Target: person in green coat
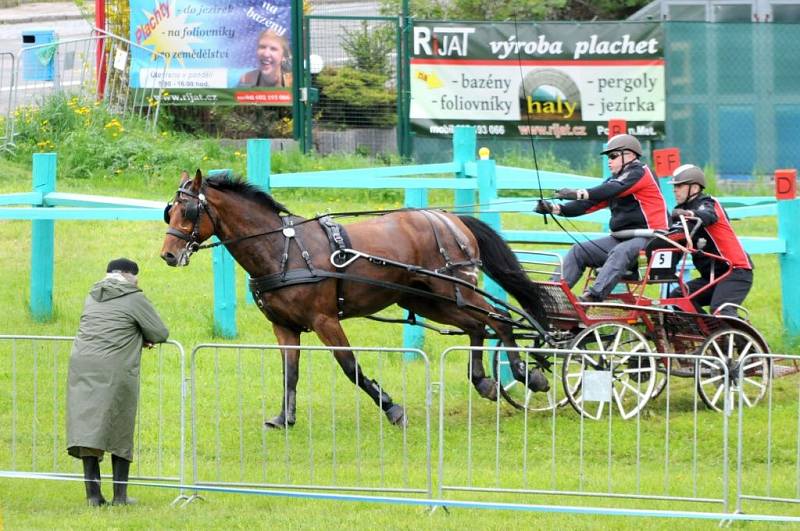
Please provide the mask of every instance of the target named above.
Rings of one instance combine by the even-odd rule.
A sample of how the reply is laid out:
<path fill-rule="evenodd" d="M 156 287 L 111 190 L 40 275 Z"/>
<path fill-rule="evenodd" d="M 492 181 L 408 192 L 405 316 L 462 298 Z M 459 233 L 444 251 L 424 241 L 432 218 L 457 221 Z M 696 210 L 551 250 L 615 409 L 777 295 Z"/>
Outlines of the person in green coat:
<path fill-rule="evenodd" d="M 126 505 L 134 502 L 127 495 L 127 483 L 133 454 L 134 430 L 139 390 L 139 371 L 142 348 L 166 341 L 169 333 L 156 310 L 138 287 L 138 265 L 125 257 L 109 261 L 106 277 L 95 284 L 86 298 L 69 363 L 66 416 L 67 438 L 67 450 L 70 455 L 83 461 L 87 501 L 89 505 L 98 506 L 106 503 L 100 488 L 100 465 L 105 451 L 111 453 L 114 484 L 113 505 Z"/>

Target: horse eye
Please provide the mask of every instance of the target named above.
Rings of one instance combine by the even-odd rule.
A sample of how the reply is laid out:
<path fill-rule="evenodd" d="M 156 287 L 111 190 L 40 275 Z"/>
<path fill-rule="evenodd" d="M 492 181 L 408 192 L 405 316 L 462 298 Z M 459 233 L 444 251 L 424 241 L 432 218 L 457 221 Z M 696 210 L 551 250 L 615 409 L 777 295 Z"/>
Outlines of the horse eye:
<path fill-rule="evenodd" d="M 173 203 L 167 203 L 164 210 L 163 217 L 165 223 L 168 224 L 170 223 L 170 212 L 173 205 Z"/>

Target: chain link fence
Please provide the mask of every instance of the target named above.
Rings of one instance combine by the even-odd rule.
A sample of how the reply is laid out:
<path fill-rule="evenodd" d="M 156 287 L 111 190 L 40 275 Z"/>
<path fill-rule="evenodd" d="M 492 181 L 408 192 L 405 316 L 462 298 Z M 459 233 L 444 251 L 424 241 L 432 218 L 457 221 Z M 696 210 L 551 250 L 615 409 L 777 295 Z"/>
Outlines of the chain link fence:
<path fill-rule="evenodd" d="M 797 167 L 800 160 L 800 63 L 800 24 L 709 23 L 701 22 L 665 22 L 666 104 L 666 134 L 664 140 L 646 143 L 645 150 L 674 146 L 680 148 L 683 161 L 709 167 L 720 179 L 748 179 L 754 175 L 770 175 L 775 168 Z M 534 149 L 540 155 L 546 152 L 577 167 L 584 167 L 597 160 L 601 142 L 597 140 L 498 139 L 487 136 L 479 139 L 479 144 L 489 147 L 495 155 L 514 153 L 532 158 Z M 437 161 L 452 148 L 450 139 L 414 136 L 412 140 L 414 157 L 419 162 Z"/>
<path fill-rule="evenodd" d="M 312 141 L 316 150 L 324 153 L 334 151 L 373 153 L 397 151 L 398 136 L 395 129 L 398 121 L 398 62 L 401 32 L 395 17 L 307 16 L 305 31 L 310 71 L 307 75 L 310 87 L 318 91 L 319 101 L 311 106 L 310 113 L 313 124 Z"/>

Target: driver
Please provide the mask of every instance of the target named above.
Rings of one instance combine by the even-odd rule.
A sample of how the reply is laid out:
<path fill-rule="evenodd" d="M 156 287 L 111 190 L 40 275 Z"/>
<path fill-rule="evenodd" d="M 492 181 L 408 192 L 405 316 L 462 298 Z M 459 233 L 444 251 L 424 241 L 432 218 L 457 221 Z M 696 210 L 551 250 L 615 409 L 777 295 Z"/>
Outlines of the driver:
<path fill-rule="evenodd" d="M 643 150 L 638 139 L 628 134 L 620 134 L 611 138 L 602 154 L 607 155 L 611 176 L 596 187 L 581 190 L 561 189 L 556 192 L 556 198 L 573 200 L 560 205 L 540 200 L 534 212 L 557 214 L 568 217 L 577 216 L 607 207 L 611 210 L 609 225 L 612 232 L 628 229 L 667 229 L 667 207 L 656 180 L 648 167 L 640 161 Z M 560 275 L 570 288 L 578 282 L 586 267 L 598 267 L 596 281 L 578 299 L 582 302 L 598 302 L 604 300 L 614 288 L 618 281 L 648 242 L 648 238 L 640 237 L 621 239 L 610 235 L 601 238 L 575 244 L 566 255 Z M 552 280 L 559 280 L 557 271 Z"/>
<path fill-rule="evenodd" d="M 729 261 L 731 265 L 698 252 L 692 255 L 693 264 L 701 276 L 687 282 L 686 286 L 690 294 L 696 292 L 710 283 L 712 270 L 716 278 L 723 275 L 732 267 L 732 273 L 716 285 L 691 300 L 698 312 L 702 312 L 702 307 L 708 305 L 713 313 L 721 306 L 726 303 L 741 305 L 752 287 L 753 277 L 753 264 L 734 231 L 727 215 L 717 199 L 704 193 L 705 183 L 704 173 L 699 167 L 686 163 L 674 170 L 672 181 L 677 206 L 672 213 L 672 221 L 679 221 L 681 216 L 688 220 L 700 220 L 702 224 L 692 237 L 694 246 L 708 253 L 720 256 Z M 727 306 L 718 312 L 723 315 L 737 316 L 736 307 Z M 670 292 L 670 297 L 682 297 L 680 287 Z"/>

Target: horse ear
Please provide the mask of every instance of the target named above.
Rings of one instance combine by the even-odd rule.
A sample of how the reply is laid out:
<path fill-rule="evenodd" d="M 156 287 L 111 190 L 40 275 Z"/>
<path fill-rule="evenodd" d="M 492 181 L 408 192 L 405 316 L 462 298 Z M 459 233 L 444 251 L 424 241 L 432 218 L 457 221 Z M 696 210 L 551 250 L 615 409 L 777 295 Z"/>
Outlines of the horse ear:
<path fill-rule="evenodd" d="M 202 173 L 200 169 L 197 169 L 192 186 L 193 190 L 197 191 L 200 190 L 202 182 L 202 177 L 203 179 Z"/>
<path fill-rule="evenodd" d="M 181 172 L 180 177 L 180 183 L 181 185 L 190 179 L 188 172 L 184 170 L 184 171 Z"/>

